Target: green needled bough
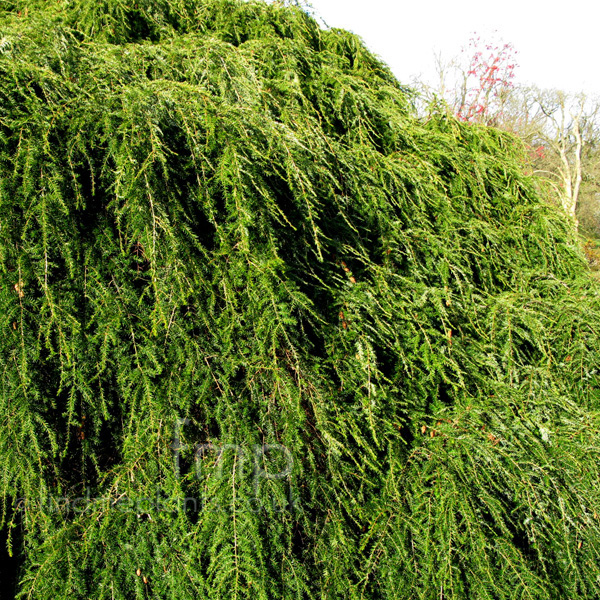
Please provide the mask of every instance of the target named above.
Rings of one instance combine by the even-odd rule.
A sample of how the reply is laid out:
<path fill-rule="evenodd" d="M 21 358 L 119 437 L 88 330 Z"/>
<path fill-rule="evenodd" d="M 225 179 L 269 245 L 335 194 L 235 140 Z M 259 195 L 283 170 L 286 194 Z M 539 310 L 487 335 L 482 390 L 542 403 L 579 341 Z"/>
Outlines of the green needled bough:
<path fill-rule="evenodd" d="M 0 542 L 8 554 L 0 568 L 0 588 L 9 600 L 410 600 L 588 600 L 600 598 L 600 286 L 591 277 L 573 228 L 526 171 L 526 154 L 517 139 L 493 128 L 463 123 L 443 114 L 420 120 L 413 109 L 414 96 L 354 35 L 340 29 L 324 29 L 300 6 L 225 0 L 4 0 L 0 1 Z"/>

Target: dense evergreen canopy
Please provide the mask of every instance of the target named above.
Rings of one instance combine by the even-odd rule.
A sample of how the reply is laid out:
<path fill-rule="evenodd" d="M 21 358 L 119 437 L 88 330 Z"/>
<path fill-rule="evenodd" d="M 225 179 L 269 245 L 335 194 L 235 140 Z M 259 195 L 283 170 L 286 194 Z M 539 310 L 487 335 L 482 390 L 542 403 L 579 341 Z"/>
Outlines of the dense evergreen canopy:
<path fill-rule="evenodd" d="M 1 0 L 0 9 L 0 481 L 2 536 L 19 571 L 13 594 L 38 600 L 128 599 L 531 599 L 600 598 L 599 286 L 592 281 L 568 220 L 545 201 L 524 168 L 525 157 L 517 140 L 492 128 L 465 124 L 443 115 L 419 121 L 411 108 L 411 95 L 355 36 L 339 29 L 324 30 L 299 7 L 221 0 Z M 10 574 L 0 570 L 5 593 Z"/>

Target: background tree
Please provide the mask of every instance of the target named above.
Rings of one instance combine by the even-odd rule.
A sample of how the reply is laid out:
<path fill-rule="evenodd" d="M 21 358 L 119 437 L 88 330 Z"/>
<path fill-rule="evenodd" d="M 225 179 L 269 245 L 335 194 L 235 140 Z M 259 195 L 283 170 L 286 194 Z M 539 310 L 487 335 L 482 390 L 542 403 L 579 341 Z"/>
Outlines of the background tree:
<path fill-rule="evenodd" d="M 516 64 L 516 52 L 512 44 L 501 42 L 485 42 L 478 36 L 471 38 L 468 48 L 464 51 L 470 56 L 466 71 L 462 71 L 460 81 L 458 93 L 454 102 L 454 111 L 459 119 L 492 125 L 502 121 L 505 103 L 508 95 L 513 86 Z"/>
<path fill-rule="evenodd" d="M 600 102 L 581 93 L 571 94 L 558 90 L 544 90 L 534 87 L 518 87 L 511 92 L 508 112 L 500 125 L 520 136 L 529 146 L 533 165 L 536 173 L 548 177 L 553 184 L 558 199 L 577 228 L 580 215 L 583 219 L 584 231 L 593 235 L 598 235 L 598 185 L 595 175 L 598 163 L 598 143 L 600 139 Z"/>
<path fill-rule="evenodd" d="M 427 101 L 432 102 L 438 110 L 440 101 L 451 114 L 464 121 L 475 122 L 491 125 L 501 122 L 507 99 L 514 85 L 514 78 L 517 67 L 516 56 L 517 52 L 512 44 L 504 42 L 498 37 L 486 39 L 474 33 L 459 56 L 447 60 L 439 53 L 435 55 L 435 64 L 438 80 L 432 87 L 425 82 L 416 82 L 416 86 Z M 421 99 L 421 110 L 426 109 Z"/>
<path fill-rule="evenodd" d="M 583 94 L 575 94 L 557 90 L 545 90 L 532 86 L 515 85 L 516 52 L 513 46 L 500 40 L 489 41 L 474 35 L 460 57 L 445 61 L 439 54 L 435 57 L 439 80 L 437 87 L 420 86 L 432 105 L 428 107 L 421 103 L 421 111 L 444 109 L 462 120 L 496 126 L 516 134 L 527 144 L 534 171 L 545 179 L 556 197 L 577 228 L 581 217 L 584 232 L 597 237 L 600 233 L 600 209 L 598 180 L 597 176 L 600 134 L 600 100 Z"/>

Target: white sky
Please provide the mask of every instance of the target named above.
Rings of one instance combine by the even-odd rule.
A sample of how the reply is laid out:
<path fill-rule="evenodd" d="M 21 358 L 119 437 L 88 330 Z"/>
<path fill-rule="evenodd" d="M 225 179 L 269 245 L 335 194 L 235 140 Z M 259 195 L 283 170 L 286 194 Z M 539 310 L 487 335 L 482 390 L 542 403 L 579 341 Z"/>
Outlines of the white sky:
<path fill-rule="evenodd" d="M 462 0 L 308 0 L 317 15 L 331 27 L 341 27 L 360 35 L 371 50 L 380 56 L 392 69 L 402 83 L 409 83 L 415 75 L 432 84 L 436 83 L 434 54 L 439 51 L 446 61 L 458 55 L 474 32 L 487 39 L 495 30 L 503 42 L 511 43 L 517 51 L 517 65 L 514 82 L 600 95 L 600 0 Z"/>

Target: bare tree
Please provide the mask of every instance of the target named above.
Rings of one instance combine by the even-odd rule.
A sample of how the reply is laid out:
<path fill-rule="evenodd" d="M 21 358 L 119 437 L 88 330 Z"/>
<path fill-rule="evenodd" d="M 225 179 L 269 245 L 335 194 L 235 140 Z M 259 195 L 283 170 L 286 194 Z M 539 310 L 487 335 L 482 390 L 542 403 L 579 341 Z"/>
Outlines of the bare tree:
<path fill-rule="evenodd" d="M 514 133 L 528 145 L 531 156 L 532 169 L 554 189 L 557 200 L 572 219 L 575 227 L 579 227 L 581 216 L 583 229 L 600 239 L 600 99 L 553 89 L 546 90 L 531 86 L 515 86 L 516 51 L 512 45 L 499 39 L 492 40 L 473 35 L 461 55 L 446 61 L 441 54 L 434 55 L 438 81 L 433 86 L 417 82 L 423 98 L 418 107 L 425 114 L 430 110 L 445 110 L 462 120 L 496 126 Z"/>
<path fill-rule="evenodd" d="M 447 110 L 462 120 L 494 125 L 501 117 L 508 92 L 512 89 L 516 66 L 516 51 L 511 43 L 506 43 L 497 37 L 490 39 L 485 39 L 473 33 L 468 45 L 464 47 L 460 55 L 445 61 L 440 53 L 435 55 L 435 63 L 438 79 L 436 86 L 421 85 L 421 90 L 425 92 L 427 98 L 445 106 Z"/>
<path fill-rule="evenodd" d="M 591 181 L 594 162 L 597 162 L 597 150 L 599 135 L 600 102 L 583 94 L 570 94 L 560 90 L 544 90 L 534 87 L 519 87 L 512 92 L 509 101 L 509 107 L 505 112 L 503 120 L 498 125 L 519 135 L 530 146 L 535 172 L 554 180 L 558 197 L 566 212 L 578 227 L 578 211 L 583 183 L 586 178 Z"/>

